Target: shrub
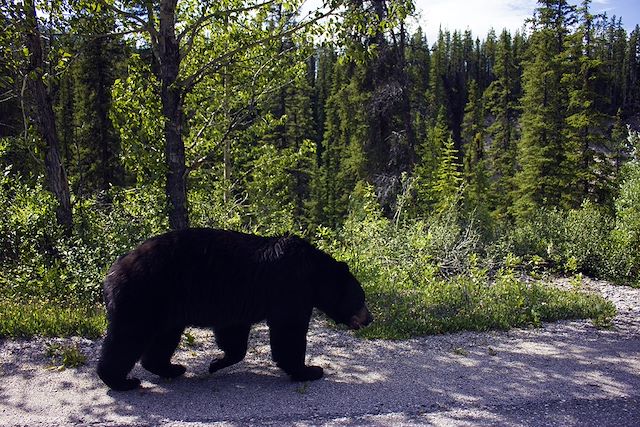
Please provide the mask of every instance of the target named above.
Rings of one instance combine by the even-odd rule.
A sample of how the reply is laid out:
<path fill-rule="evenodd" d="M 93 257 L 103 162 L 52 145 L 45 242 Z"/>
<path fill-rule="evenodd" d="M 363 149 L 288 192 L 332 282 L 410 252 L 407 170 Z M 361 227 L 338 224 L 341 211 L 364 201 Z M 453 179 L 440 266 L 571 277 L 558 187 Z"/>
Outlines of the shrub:
<path fill-rule="evenodd" d="M 479 262 L 477 233 L 471 225 L 461 226 L 455 209 L 446 209 L 442 215 L 427 220 L 407 220 L 395 226 L 381 215 L 371 187 L 359 185 L 352 196 L 352 210 L 342 230 L 337 232 L 321 229 L 318 238 L 319 245 L 339 258 L 348 262 L 366 290 L 371 310 L 376 320 L 371 326 L 361 331 L 360 335 L 371 338 L 405 338 L 418 335 L 468 330 L 506 329 L 515 326 L 538 325 L 543 321 L 582 317 L 607 319 L 615 313 L 615 306 L 598 296 L 572 291 L 564 291 L 539 283 L 528 283 L 517 279 L 512 266 L 517 264 L 511 255 L 501 261 L 502 266 L 492 278 L 488 268 Z"/>
<path fill-rule="evenodd" d="M 616 225 L 612 235 L 613 248 L 616 256 L 612 264 L 612 270 L 619 274 L 621 279 L 640 285 L 640 162 L 636 160 L 627 165 L 624 175 L 624 180 L 621 186 L 619 195 L 615 202 L 616 214 Z"/>
<path fill-rule="evenodd" d="M 554 208 L 540 209 L 527 222 L 518 224 L 512 229 L 504 233 L 497 243 L 491 244 L 489 252 L 505 253 L 510 251 L 523 258 L 530 270 L 543 270 L 564 273 L 580 272 L 593 276 L 612 278 L 618 273 L 615 267 L 616 259 L 619 253 L 614 249 L 615 244 L 612 240 L 611 234 L 614 227 L 614 218 L 604 209 L 589 202 L 585 202 L 580 209 L 566 211 Z"/>

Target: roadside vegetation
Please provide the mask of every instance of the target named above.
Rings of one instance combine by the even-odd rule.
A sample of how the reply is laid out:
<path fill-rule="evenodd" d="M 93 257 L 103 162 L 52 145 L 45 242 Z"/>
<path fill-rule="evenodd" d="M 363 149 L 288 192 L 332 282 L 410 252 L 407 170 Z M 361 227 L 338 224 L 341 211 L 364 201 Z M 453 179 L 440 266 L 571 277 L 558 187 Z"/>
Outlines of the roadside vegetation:
<path fill-rule="evenodd" d="M 0 3 L 0 313 L 0 337 L 100 335 L 105 327 L 101 285 L 106 269 L 118 257 L 153 235 L 190 226 L 217 227 L 267 235 L 297 233 L 348 264 L 365 287 L 377 322 L 359 333 L 365 337 L 398 338 L 463 330 L 503 329 L 568 318 L 589 318 L 606 327 L 616 310 L 601 297 L 584 292 L 579 280 L 584 274 L 628 286 L 640 286 L 640 25 L 629 32 L 619 18 L 593 14 L 588 0 L 575 5 L 563 0 L 539 1 L 525 32 L 490 31 L 485 35 L 443 30 L 431 41 L 416 26 L 412 0 L 324 1 L 325 7 L 301 15 L 301 1 L 158 1 L 142 9 L 137 2 L 38 2 L 28 0 Z M 561 290 L 551 284 L 554 274 L 573 278 L 574 287 Z"/>
<path fill-rule="evenodd" d="M 587 317 L 605 328 L 616 313 L 613 304 L 581 288 L 581 273 L 601 273 L 611 276 L 629 274 L 629 265 L 635 265 L 632 252 L 627 259 L 609 249 L 620 227 L 611 227 L 589 206 L 564 215 L 551 211 L 545 219 L 516 228 L 506 235 L 486 241 L 477 222 L 464 217 L 456 200 L 438 214 L 426 219 L 396 217 L 395 221 L 384 216 L 371 186 L 360 183 L 352 195 L 349 216 L 338 231 L 320 227 L 309 238 L 322 249 L 347 262 L 364 285 L 376 322 L 358 334 L 363 337 L 395 339 L 465 330 L 508 329 L 512 327 L 535 327 L 546 321 Z M 90 337 L 100 337 L 106 325 L 101 299 L 101 283 L 109 264 L 120 254 L 132 248 L 145 237 L 163 231 L 153 211 L 141 209 L 137 204 L 148 198 L 132 199 L 103 212 L 97 205 L 86 211 L 92 215 L 70 238 L 61 233 L 55 222 L 54 204 L 43 190 L 29 192 L 30 196 L 7 201 L 9 214 L 1 225 L 14 233 L 4 234 L 3 247 L 10 248 L 3 260 L 0 290 L 0 336 L 12 337 L 80 335 Z M 573 276 L 572 290 L 560 290 L 550 283 L 550 274 Z"/>

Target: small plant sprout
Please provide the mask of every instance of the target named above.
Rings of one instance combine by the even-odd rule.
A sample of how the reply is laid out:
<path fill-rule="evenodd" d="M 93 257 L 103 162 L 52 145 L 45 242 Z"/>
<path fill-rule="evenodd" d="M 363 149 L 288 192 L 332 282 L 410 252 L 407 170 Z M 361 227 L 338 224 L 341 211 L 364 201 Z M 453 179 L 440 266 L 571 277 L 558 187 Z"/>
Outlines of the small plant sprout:
<path fill-rule="evenodd" d="M 303 395 L 307 393 L 309 387 L 309 383 L 308 382 L 304 382 L 296 387 L 296 392 Z"/>
<path fill-rule="evenodd" d="M 464 356 L 465 357 L 469 355 L 469 351 L 461 347 L 457 347 L 453 349 L 453 353 L 460 356 Z"/>
<path fill-rule="evenodd" d="M 50 358 L 54 364 L 54 369 L 63 370 L 69 368 L 76 368 L 85 364 L 86 362 L 86 355 L 80 350 L 76 344 L 68 344 L 68 345 L 57 343 L 47 344 L 46 352 L 46 356 Z"/>
<path fill-rule="evenodd" d="M 189 331 L 185 331 L 183 335 L 182 343 L 184 347 L 186 347 L 191 348 L 196 346 L 196 339 L 194 335 Z"/>

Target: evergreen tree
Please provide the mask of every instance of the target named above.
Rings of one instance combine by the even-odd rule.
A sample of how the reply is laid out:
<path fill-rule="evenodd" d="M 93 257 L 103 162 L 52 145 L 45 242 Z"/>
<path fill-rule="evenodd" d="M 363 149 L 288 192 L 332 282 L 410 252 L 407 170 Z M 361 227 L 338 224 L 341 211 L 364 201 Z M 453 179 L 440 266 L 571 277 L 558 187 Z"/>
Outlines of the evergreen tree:
<path fill-rule="evenodd" d="M 430 61 L 431 63 L 430 50 L 427 41 L 420 28 L 412 35 L 406 50 L 406 62 L 407 70 L 410 108 L 412 115 L 412 127 L 414 131 L 416 141 L 425 141 L 427 130 L 427 124 L 429 112 L 429 106 L 425 101 L 425 97 L 429 87 Z"/>
<path fill-rule="evenodd" d="M 484 109 L 480 92 L 475 80 L 471 80 L 468 87 L 468 101 L 466 106 L 462 129 L 462 135 L 464 150 L 464 179 L 466 184 L 465 189 L 465 202 L 468 208 L 477 212 L 482 211 L 482 217 L 488 209 L 487 200 L 487 192 L 488 182 L 485 161 L 484 144 L 485 140 Z"/>
<path fill-rule="evenodd" d="M 507 211 L 511 203 L 511 194 L 514 188 L 513 180 L 516 166 L 517 108 L 519 84 L 518 71 L 515 56 L 515 48 L 512 44 L 512 37 L 506 30 L 501 33 L 496 50 L 496 61 L 494 69 L 496 78 L 485 91 L 484 96 L 491 122 L 487 130 L 489 136 L 490 144 L 488 151 L 488 163 L 487 167 L 491 176 L 489 208 L 496 219 L 504 219 L 507 215 Z"/>
<path fill-rule="evenodd" d="M 468 85 L 468 93 L 467 98 L 468 100 L 465 107 L 461 133 L 463 144 L 466 154 L 466 147 L 471 144 L 476 135 L 483 132 L 484 128 L 484 112 L 482 98 L 476 80 L 471 80 Z"/>
<path fill-rule="evenodd" d="M 314 223 L 336 228 L 346 216 L 349 204 L 348 199 L 356 183 L 365 177 L 365 167 L 364 144 L 368 130 L 366 117 L 361 107 L 368 102 L 367 93 L 360 90 L 359 83 L 364 69 L 352 62 L 342 61 L 334 64 L 331 91 L 324 109 L 325 113 L 325 131 L 322 143 L 323 148 L 320 163 L 312 185 L 312 194 L 311 209 Z"/>
<path fill-rule="evenodd" d="M 559 206 L 564 199 L 563 195 L 573 178 L 566 175 L 562 168 L 565 163 L 565 142 L 564 133 L 565 107 L 567 103 L 566 87 L 561 82 L 564 71 L 564 46 L 569 29 L 574 20 L 574 8 L 564 0 L 540 0 L 534 16 L 533 27 L 527 60 L 524 65 L 523 74 L 524 95 L 522 101 L 523 114 L 521 119 L 522 135 L 518 147 L 518 161 L 520 168 L 515 177 L 517 187 L 514 196 L 513 212 L 519 219 L 526 218 L 541 206 Z"/>
<path fill-rule="evenodd" d="M 315 55 L 311 56 L 309 61 L 308 78 L 312 87 L 311 102 L 311 106 L 313 114 L 313 125 L 314 123 L 313 139 L 316 143 L 316 152 L 319 161 L 322 151 L 322 143 L 326 118 L 325 115 L 325 105 L 330 94 L 332 83 L 333 68 L 336 61 L 336 54 L 333 47 L 325 45 L 319 47 L 316 51 Z"/>
<path fill-rule="evenodd" d="M 76 149 L 73 162 L 75 176 L 74 188 L 76 195 L 80 197 L 84 194 L 90 194 L 96 191 L 106 192 L 113 185 L 123 185 L 123 173 L 118 159 L 120 148 L 120 142 L 108 114 L 112 105 L 111 88 L 117 76 L 117 68 L 124 55 L 122 38 L 102 36 L 114 31 L 114 18 L 104 14 L 94 16 L 91 22 L 91 32 L 86 43 L 72 69 L 73 89 L 73 115 L 71 123 L 73 124 L 73 145 Z"/>
<path fill-rule="evenodd" d="M 610 160 L 606 154 L 606 126 L 612 119 L 599 109 L 604 103 L 598 90 L 604 79 L 603 63 L 595 58 L 593 42 L 595 36 L 594 25 L 594 16 L 589 13 L 589 0 L 584 0 L 580 9 L 580 23 L 578 29 L 567 38 L 567 62 L 562 81 L 563 85 L 568 88 L 568 100 L 564 131 L 565 143 L 565 155 L 562 169 L 567 178 L 565 182 L 567 186 L 563 191 L 564 200 L 563 205 L 570 207 L 578 207 L 586 197 L 599 204 L 613 203 L 611 181 L 612 173 Z"/>
<path fill-rule="evenodd" d="M 460 190 L 463 179 L 458 160 L 458 153 L 455 147 L 452 135 L 450 132 L 448 137 L 444 143 L 439 158 L 438 167 L 435 174 L 435 179 L 431 191 L 431 199 L 436 201 L 434 206 L 435 212 L 441 212 L 447 209 L 456 199 L 456 197 Z"/>
<path fill-rule="evenodd" d="M 609 77 L 609 82 L 605 89 L 610 103 L 608 114 L 613 115 L 616 113 L 617 109 L 622 107 L 625 95 L 624 90 L 624 68 L 625 54 L 627 47 L 627 34 L 622 25 L 622 19 L 613 16 L 606 25 L 605 46 L 606 52 L 605 61 L 607 65 Z"/>
<path fill-rule="evenodd" d="M 448 53 L 448 48 L 450 37 L 449 31 L 444 32 L 440 30 L 436 44 L 434 46 L 431 56 L 429 76 L 429 86 L 427 96 L 427 104 L 429 107 L 428 116 L 435 119 L 443 106 L 446 112 L 446 117 L 449 117 L 449 113 L 450 109 L 446 90 L 447 70 L 449 66 Z"/>
<path fill-rule="evenodd" d="M 640 109 L 640 25 L 636 25 L 629 37 L 624 62 L 624 73 L 625 79 L 623 83 L 623 110 L 629 112 L 638 112 Z"/>
<path fill-rule="evenodd" d="M 478 83 L 482 89 L 486 88 L 493 79 L 494 66 L 496 53 L 497 41 L 495 30 L 490 29 L 485 40 L 484 41 L 481 46 L 480 60 L 480 71 Z"/>
<path fill-rule="evenodd" d="M 452 135 L 447 124 L 444 107 L 441 107 L 434 126 L 430 129 L 428 137 L 419 148 L 419 160 L 414 171 L 413 182 L 415 202 L 413 215 L 424 215 L 434 210 L 442 210 L 450 204 L 458 192 L 463 179 L 458 162 L 458 154 L 455 148 Z"/>

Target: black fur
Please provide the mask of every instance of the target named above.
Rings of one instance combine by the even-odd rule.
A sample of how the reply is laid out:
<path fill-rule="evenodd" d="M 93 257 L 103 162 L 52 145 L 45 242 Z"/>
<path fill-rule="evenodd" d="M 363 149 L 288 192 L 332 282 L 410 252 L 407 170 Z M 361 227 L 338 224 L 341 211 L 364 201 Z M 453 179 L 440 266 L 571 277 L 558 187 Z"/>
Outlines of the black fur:
<path fill-rule="evenodd" d="M 322 368 L 305 365 L 306 335 L 313 306 L 320 309 L 337 322 L 348 324 L 355 313 L 366 313 L 365 325 L 371 320 L 365 305 L 365 296 L 361 286 L 346 266 L 296 236 L 270 238 L 229 231 L 201 228 L 170 232 L 150 239 L 128 254 L 119 258 L 109 270 L 103 287 L 109 323 L 98 366 L 98 375 L 113 390 L 128 390 L 139 386 L 140 380 L 126 377 L 138 359 L 146 370 L 164 377 L 176 377 L 185 373 L 185 367 L 170 362 L 185 326 L 213 327 L 219 347 L 225 352 L 222 359 L 212 361 L 208 371 L 213 372 L 238 362 L 245 357 L 250 326 L 265 319 L 270 329 L 270 338 L 273 360 L 295 381 L 317 380 L 323 376 Z"/>

